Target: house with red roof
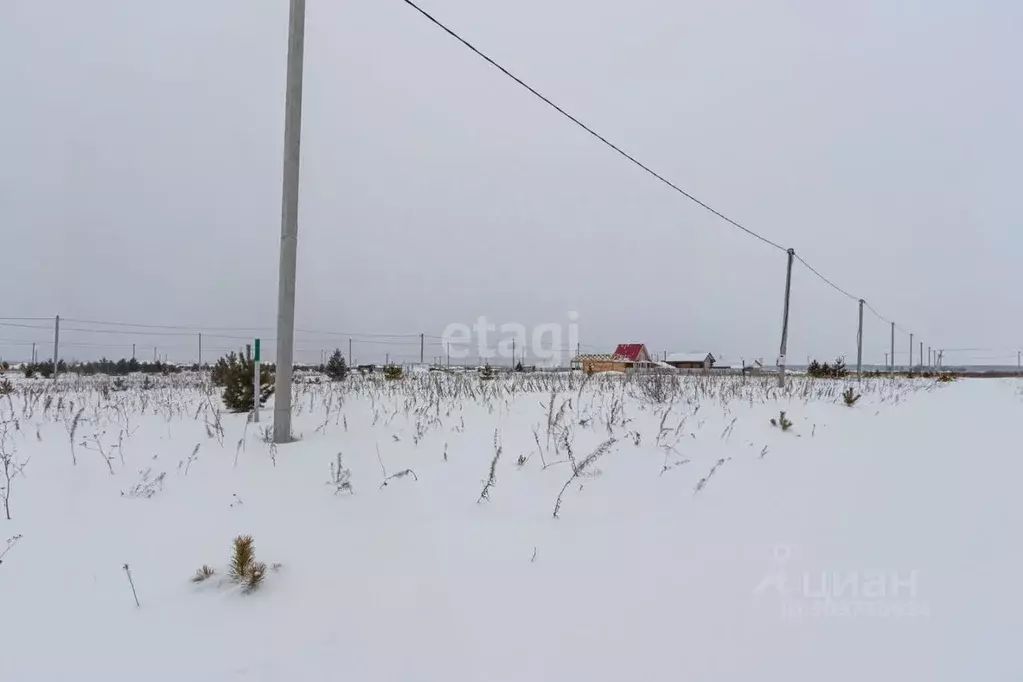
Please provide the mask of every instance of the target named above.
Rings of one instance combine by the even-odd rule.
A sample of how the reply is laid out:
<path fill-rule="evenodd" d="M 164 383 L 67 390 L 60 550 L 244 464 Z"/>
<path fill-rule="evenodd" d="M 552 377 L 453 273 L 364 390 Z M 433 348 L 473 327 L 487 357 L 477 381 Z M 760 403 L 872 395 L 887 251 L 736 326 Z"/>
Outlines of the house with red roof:
<path fill-rule="evenodd" d="M 580 368 L 588 374 L 596 372 L 614 371 L 623 372 L 640 367 L 650 367 L 653 363 L 645 344 L 639 343 L 618 344 L 613 354 L 582 354 L 573 358 L 573 366 Z"/>

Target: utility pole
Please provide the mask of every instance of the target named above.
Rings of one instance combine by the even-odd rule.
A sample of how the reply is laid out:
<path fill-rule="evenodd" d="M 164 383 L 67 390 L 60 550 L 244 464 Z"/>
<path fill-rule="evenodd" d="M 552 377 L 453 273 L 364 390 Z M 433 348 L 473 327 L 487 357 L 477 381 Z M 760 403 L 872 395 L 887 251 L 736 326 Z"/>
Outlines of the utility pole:
<path fill-rule="evenodd" d="M 885 364 L 886 368 L 890 368 L 889 361 L 889 356 L 888 352 L 885 352 Z"/>
<path fill-rule="evenodd" d="M 154 346 L 153 351 L 153 361 L 155 364 L 158 360 L 157 352 L 157 348 L 158 347 Z"/>
<path fill-rule="evenodd" d="M 420 335 L 421 346 L 420 359 L 420 364 L 422 365 L 424 361 L 424 335 L 422 332 Z"/>
<path fill-rule="evenodd" d="M 891 373 L 894 373 L 895 369 L 895 323 L 891 321 Z"/>
<path fill-rule="evenodd" d="M 795 253 L 794 249 L 790 248 L 787 251 L 787 266 L 783 316 L 783 326 L 780 346 L 779 363 L 779 387 L 784 387 L 787 346 L 788 326 L 790 302 L 791 280 L 793 261 Z"/>
<path fill-rule="evenodd" d="M 56 382 L 58 374 L 59 343 L 59 337 L 60 319 L 59 315 L 55 315 L 54 340 L 53 369 L 53 377 Z"/>
<path fill-rule="evenodd" d="M 198 368 L 200 372 L 202 369 L 202 335 L 200 332 L 198 335 Z"/>
<path fill-rule="evenodd" d="M 857 351 L 857 372 L 858 378 L 862 378 L 862 352 L 863 330 L 863 318 L 864 300 L 859 298 L 858 315 Z"/>
<path fill-rule="evenodd" d="M 924 364 L 923 355 L 923 344 L 921 340 L 919 343 L 920 359 L 921 367 L 923 370 L 923 362 Z"/>
<path fill-rule="evenodd" d="M 449 343 L 445 343 L 446 355 L 446 363 L 449 368 L 450 366 L 450 345 Z"/>
<path fill-rule="evenodd" d="M 515 338 L 513 338 L 512 341 L 512 352 L 511 365 L 514 370 L 515 364 Z"/>
<path fill-rule="evenodd" d="M 389 358 L 389 353 L 385 353 L 385 366 L 389 366 L 390 365 Z"/>
<path fill-rule="evenodd" d="M 134 361 L 136 358 L 136 345 L 134 342 L 132 345 L 132 360 Z"/>
<path fill-rule="evenodd" d="M 32 344 L 32 358 L 31 360 L 32 364 L 36 364 L 36 344 L 34 341 Z"/>
<path fill-rule="evenodd" d="M 279 271 L 277 335 L 277 363 L 275 377 L 274 442 L 280 444 L 292 441 L 291 424 L 293 353 L 296 286 L 298 215 L 304 48 L 305 0 L 290 0 L 288 50 L 286 88 L 281 237 Z"/>
<path fill-rule="evenodd" d="M 911 374 L 913 367 L 913 350 L 914 342 L 913 344 L 914 335 L 910 332 L 909 357 L 909 362 L 908 369 Z"/>
<path fill-rule="evenodd" d="M 349 367 L 350 369 L 353 365 L 352 344 L 352 340 L 350 337 L 348 342 L 349 350 Z"/>
<path fill-rule="evenodd" d="M 254 371 L 254 392 L 253 415 L 253 422 L 258 424 L 259 420 L 261 390 L 260 373 L 261 342 L 259 338 L 254 339 L 254 357 L 253 361 Z"/>

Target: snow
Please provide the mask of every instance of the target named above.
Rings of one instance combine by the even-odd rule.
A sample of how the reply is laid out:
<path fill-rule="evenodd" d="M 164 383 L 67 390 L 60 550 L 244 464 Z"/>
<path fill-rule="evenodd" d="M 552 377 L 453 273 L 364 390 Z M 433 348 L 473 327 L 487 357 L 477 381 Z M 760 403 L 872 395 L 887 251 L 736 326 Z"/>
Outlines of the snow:
<path fill-rule="evenodd" d="M 0 520 L 0 542 L 21 534 L 0 563 L 0 681 L 12 680 L 445 680 L 1008 680 L 1023 676 L 1017 645 L 1023 636 L 1018 584 L 1023 568 L 1020 432 L 1023 384 L 1009 380 L 863 381 L 861 400 L 850 409 L 840 399 L 846 384 L 794 377 L 782 394 L 771 377 L 517 375 L 492 381 L 436 374 L 390 382 L 374 377 L 296 386 L 294 426 L 302 441 L 274 449 L 261 439 L 273 411 L 264 408 L 262 424 L 247 424 L 245 415 L 222 414 L 222 445 L 211 399 L 187 376 L 162 379 L 156 389 L 102 393 L 103 380 L 19 381 L 15 395 L 0 398 L 0 421 L 9 423 L 5 448 L 29 463 L 11 485 L 11 521 Z M 224 580 L 232 537 L 253 534 L 259 560 L 280 564 L 251 595 Z M 559 433 L 582 463 L 611 433 L 618 441 L 564 490 L 558 519 L 551 518 L 556 499 L 573 472 Z M 122 496 L 146 468 L 167 478 L 151 498 Z M 352 495 L 327 484 L 338 451 L 352 474 Z M 495 452 L 495 433 L 501 452 L 489 501 L 478 501 Z M 197 586 L 188 580 L 206 562 L 219 576 Z M 782 409 L 795 424 L 786 433 L 768 423 Z M 81 412 L 73 465 L 68 428 Z M 670 382 L 669 402 L 653 401 L 662 382 Z M 129 564 L 141 607 L 136 607 L 123 564 Z M 564 403 L 563 429 L 547 430 Z M 383 479 L 407 468 L 414 477 Z"/>

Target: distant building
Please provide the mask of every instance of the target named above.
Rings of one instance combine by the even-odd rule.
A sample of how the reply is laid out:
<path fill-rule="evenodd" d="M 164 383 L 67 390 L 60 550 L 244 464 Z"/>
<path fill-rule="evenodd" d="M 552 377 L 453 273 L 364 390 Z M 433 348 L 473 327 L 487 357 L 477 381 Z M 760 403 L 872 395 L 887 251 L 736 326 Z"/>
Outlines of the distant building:
<path fill-rule="evenodd" d="M 716 360 L 711 353 L 695 352 L 697 353 L 674 353 L 667 356 L 665 363 L 676 369 L 712 369 Z"/>
<path fill-rule="evenodd" d="M 615 371 L 623 372 L 634 369 L 655 366 L 644 344 L 640 343 L 630 343 L 628 344 L 619 344 L 613 354 L 581 354 L 572 359 L 573 366 L 578 367 L 588 374 L 596 372 Z"/>

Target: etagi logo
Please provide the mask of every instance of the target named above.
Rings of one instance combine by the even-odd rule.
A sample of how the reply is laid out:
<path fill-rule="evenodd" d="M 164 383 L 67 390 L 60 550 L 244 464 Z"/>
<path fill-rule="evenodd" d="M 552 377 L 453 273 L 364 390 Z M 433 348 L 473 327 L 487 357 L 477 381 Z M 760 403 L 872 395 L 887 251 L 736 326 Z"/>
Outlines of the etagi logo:
<path fill-rule="evenodd" d="M 836 571 L 832 570 L 792 571 L 789 562 L 793 553 L 788 546 L 780 545 L 774 548 L 775 569 L 763 578 L 753 591 L 753 595 L 761 596 L 775 594 L 781 597 L 781 614 L 785 620 L 799 620 L 811 618 L 857 618 L 861 617 L 884 618 L 917 618 L 930 616 L 929 604 L 919 598 L 919 574 L 915 569 L 903 574 L 897 571 Z"/>
<path fill-rule="evenodd" d="M 512 360 L 524 358 L 553 363 L 574 353 L 579 343 L 579 314 L 575 311 L 568 311 L 566 324 L 551 322 L 537 325 L 530 329 L 518 322 L 510 322 L 499 325 L 490 322 L 486 316 L 480 316 L 473 326 L 462 323 L 447 324 L 442 334 L 442 342 L 450 358 L 460 360 L 472 357 L 483 359 L 499 358 Z"/>

